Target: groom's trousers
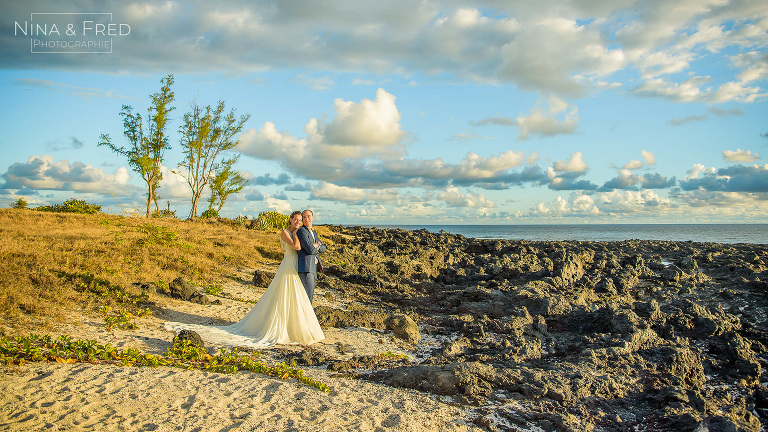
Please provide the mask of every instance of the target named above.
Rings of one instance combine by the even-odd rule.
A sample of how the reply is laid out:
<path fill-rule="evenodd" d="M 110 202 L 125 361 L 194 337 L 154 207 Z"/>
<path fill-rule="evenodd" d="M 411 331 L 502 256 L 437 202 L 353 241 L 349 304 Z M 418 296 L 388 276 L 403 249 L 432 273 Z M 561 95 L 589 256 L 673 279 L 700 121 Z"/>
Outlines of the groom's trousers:
<path fill-rule="evenodd" d="M 312 302 L 316 283 L 317 279 L 317 274 L 309 272 L 299 272 L 298 274 L 308 296 L 310 303 Z"/>

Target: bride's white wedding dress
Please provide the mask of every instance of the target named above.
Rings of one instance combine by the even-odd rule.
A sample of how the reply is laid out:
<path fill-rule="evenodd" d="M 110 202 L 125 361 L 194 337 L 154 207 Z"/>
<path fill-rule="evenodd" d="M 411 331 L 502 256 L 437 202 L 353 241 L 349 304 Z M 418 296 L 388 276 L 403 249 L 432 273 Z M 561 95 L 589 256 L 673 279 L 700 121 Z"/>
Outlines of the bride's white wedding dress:
<path fill-rule="evenodd" d="M 278 344 L 295 344 L 310 345 L 325 338 L 297 271 L 297 252 L 280 237 L 280 242 L 284 252 L 284 257 L 270 285 L 254 307 L 238 322 L 229 326 L 208 326 L 170 322 L 165 323 L 165 329 L 175 331 L 187 329 L 197 332 L 205 342 L 224 345 L 246 346 L 254 348 L 265 348 Z"/>

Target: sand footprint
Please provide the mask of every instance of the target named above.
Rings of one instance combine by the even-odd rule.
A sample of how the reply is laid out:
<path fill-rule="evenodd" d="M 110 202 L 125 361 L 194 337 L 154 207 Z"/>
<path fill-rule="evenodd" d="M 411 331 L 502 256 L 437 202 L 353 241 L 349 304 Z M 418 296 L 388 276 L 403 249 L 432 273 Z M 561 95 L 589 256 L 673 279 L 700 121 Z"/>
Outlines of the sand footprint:
<path fill-rule="evenodd" d="M 402 424 L 402 419 L 400 415 L 398 414 L 393 414 L 391 415 L 390 415 L 381 422 L 381 426 L 387 428 L 393 428 L 398 427 Z"/>

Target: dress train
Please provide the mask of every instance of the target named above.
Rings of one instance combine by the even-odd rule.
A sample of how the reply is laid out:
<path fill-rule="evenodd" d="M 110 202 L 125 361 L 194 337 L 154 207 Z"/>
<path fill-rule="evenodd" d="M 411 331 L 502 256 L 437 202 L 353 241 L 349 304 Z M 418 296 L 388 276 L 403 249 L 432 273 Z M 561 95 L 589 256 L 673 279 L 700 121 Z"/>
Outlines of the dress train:
<path fill-rule="evenodd" d="M 284 252 L 284 257 L 270 285 L 254 307 L 237 323 L 227 326 L 209 326 L 171 322 L 165 322 L 165 329 L 175 331 L 186 329 L 198 332 L 205 342 L 223 345 L 246 346 L 252 348 L 267 348 L 277 344 L 295 344 L 310 345 L 325 338 L 297 271 L 297 252 L 281 238 L 280 242 Z"/>

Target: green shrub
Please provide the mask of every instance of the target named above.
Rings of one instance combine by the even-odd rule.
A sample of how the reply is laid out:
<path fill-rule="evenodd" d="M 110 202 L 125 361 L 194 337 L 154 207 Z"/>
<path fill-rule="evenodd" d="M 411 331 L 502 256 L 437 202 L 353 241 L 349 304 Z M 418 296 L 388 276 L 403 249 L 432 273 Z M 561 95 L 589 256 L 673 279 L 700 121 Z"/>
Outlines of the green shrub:
<path fill-rule="evenodd" d="M 278 212 L 274 211 L 268 211 L 266 212 L 260 212 L 257 218 L 256 227 L 261 230 L 276 229 L 284 229 L 288 227 L 289 219 L 289 215 L 282 214 Z"/>
<path fill-rule="evenodd" d="M 83 200 L 78 200 L 74 198 L 65 201 L 61 204 L 56 204 L 48 206 L 41 206 L 36 208 L 35 210 L 51 212 L 65 212 L 69 213 L 92 214 L 100 213 L 101 209 L 101 205 L 90 204 Z"/>
<path fill-rule="evenodd" d="M 176 218 L 176 210 L 164 209 L 158 211 L 157 210 L 152 212 L 152 217 L 155 218 Z"/>
<path fill-rule="evenodd" d="M 240 215 L 233 219 L 233 223 L 239 226 L 245 227 L 248 221 L 248 220 L 247 216 L 244 216 Z"/>
<path fill-rule="evenodd" d="M 17 209 L 25 209 L 27 206 L 27 201 L 22 198 L 19 198 L 12 206 L 12 208 Z"/>
<path fill-rule="evenodd" d="M 225 218 L 223 217 L 219 219 L 224 224 L 234 228 L 248 228 L 248 218 L 245 216 L 238 216 L 233 219 Z"/>
<path fill-rule="evenodd" d="M 220 217 L 218 211 L 214 209 L 208 209 L 202 213 L 201 218 L 205 219 L 208 218 L 218 218 Z"/>

